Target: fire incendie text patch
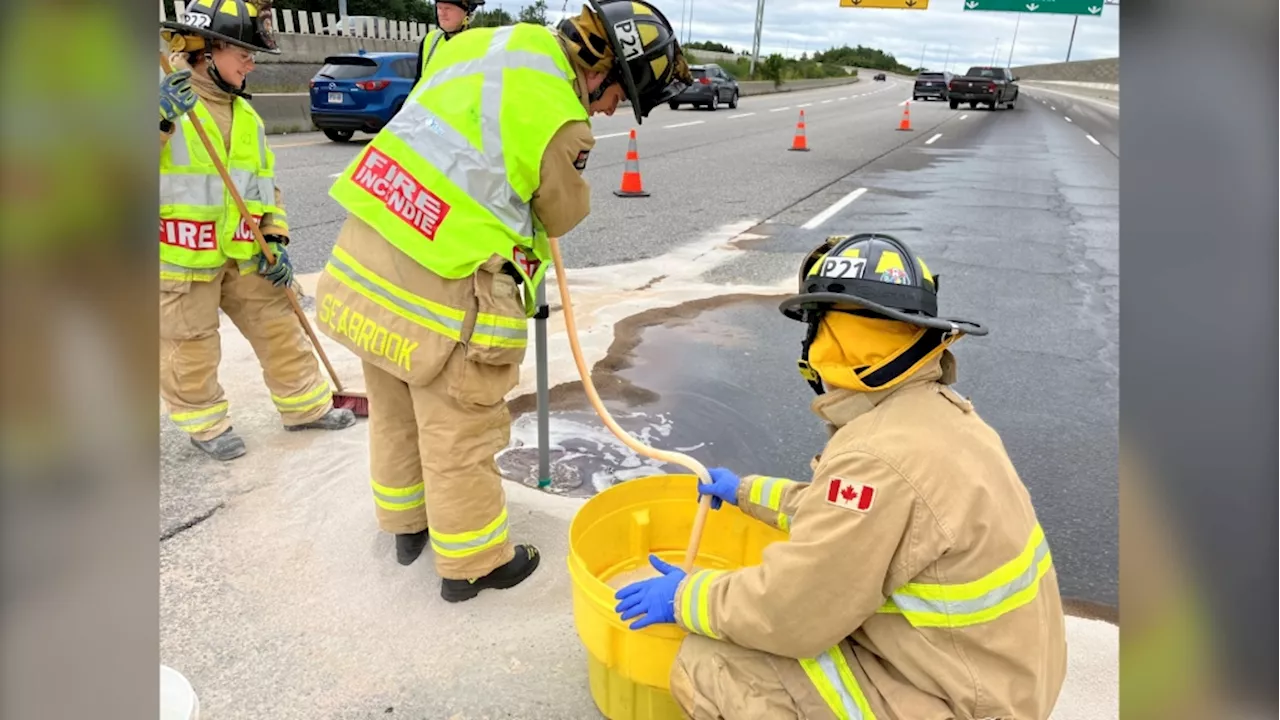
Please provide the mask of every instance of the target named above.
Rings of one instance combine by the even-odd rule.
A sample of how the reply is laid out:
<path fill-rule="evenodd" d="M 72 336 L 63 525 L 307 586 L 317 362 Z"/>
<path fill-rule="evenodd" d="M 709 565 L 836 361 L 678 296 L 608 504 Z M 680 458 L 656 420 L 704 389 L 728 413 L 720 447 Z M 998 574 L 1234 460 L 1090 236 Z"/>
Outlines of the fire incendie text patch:
<path fill-rule="evenodd" d="M 354 182 L 383 202 L 387 208 L 430 240 L 434 240 L 437 230 L 451 209 L 449 205 L 429 190 L 397 163 L 375 148 L 371 148 L 355 173 Z"/>

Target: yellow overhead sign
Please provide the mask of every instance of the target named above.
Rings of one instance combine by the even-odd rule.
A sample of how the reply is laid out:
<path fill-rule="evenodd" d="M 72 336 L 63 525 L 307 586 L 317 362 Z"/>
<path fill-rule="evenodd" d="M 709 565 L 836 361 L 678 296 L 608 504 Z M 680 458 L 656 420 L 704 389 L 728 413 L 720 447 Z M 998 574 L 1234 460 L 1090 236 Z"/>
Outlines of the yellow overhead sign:
<path fill-rule="evenodd" d="M 840 7 L 855 8 L 899 9 L 916 10 L 925 10 L 928 6 L 929 0 L 840 0 Z"/>

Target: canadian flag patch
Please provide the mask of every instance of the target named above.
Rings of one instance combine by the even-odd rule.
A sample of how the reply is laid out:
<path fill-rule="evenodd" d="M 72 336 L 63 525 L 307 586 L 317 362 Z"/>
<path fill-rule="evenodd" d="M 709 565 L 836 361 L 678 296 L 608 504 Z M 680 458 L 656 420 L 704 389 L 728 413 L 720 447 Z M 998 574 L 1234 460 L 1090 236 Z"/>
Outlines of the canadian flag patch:
<path fill-rule="evenodd" d="M 832 478 L 829 482 L 827 501 L 832 504 L 847 509 L 862 512 L 867 512 L 871 509 L 875 495 L 875 488 L 871 486 L 836 478 Z"/>

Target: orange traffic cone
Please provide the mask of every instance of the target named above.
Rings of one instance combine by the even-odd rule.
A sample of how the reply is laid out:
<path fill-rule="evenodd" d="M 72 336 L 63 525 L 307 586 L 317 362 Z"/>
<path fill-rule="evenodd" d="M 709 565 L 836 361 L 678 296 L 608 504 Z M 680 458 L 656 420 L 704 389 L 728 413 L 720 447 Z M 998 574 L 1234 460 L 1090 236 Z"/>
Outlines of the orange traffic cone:
<path fill-rule="evenodd" d="M 624 172 L 622 177 L 620 190 L 614 190 L 615 195 L 621 197 L 647 197 L 651 194 L 643 190 L 642 181 L 639 166 L 636 132 L 633 128 L 630 132 L 629 145 L 625 161 Z"/>
<path fill-rule="evenodd" d="M 906 100 L 904 106 L 904 111 L 897 131 L 912 131 L 910 116 L 910 100 Z"/>
<path fill-rule="evenodd" d="M 801 109 L 799 118 L 793 140 L 793 145 L 788 149 L 791 151 L 810 151 L 807 145 L 805 117 L 804 109 Z"/>

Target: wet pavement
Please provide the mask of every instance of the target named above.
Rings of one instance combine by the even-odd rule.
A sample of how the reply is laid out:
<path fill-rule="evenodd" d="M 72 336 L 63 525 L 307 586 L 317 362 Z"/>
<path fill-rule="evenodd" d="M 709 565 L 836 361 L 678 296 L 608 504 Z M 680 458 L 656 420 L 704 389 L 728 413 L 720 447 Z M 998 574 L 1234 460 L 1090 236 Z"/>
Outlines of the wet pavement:
<path fill-rule="evenodd" d="M 1063 153 L 1064 144 L 1081 145 L 1080 132 L 1035 103 L 1017 113 L 997 114 L 985 123 L 946 122 L 944 142 L 892 155 L 794 208 L 751 228 L 748 239 L 732 242 L 738 253 L 702 277 L 730 289 L 739 283 L 773 284 L 793 277 L 800 258 L 826 235 L 873 230 L 891 233 L 913 245 L 939 276 L 942 314 L 974 319 L 993 329 L 989 337 L 963 339 L 953 348 L 960 368 L 957 388 L 999 433 L 1035 503 L 1055 555 L 1064 597 L 1099 605 L 1095 611 L 1113 619 L 1118 601 L 1118 161 L 1102 147 Z M 667 310 L 634 331 L 635 341 L 594 368 L 596 385 L 628 389 L 606 398 L 606 405 L 626 430 L 646 433 L 659 449 L 681 449 L 707 465 L 809 479 L 809 460 L 825 443 L 825 429 L 807 408 L 814 395 L 794 370 L 802 328 L 777 312 L 778 297 L 711 300 L 693 311 Z M 581 496 L 641 474 L 686 471 L 635 456 L 594 416 L 579 386 L 560 388 L 552 416 L 555 491 Z M 519 403 L 513 442 L 524 445 L 502 457 L 507 476 L 536 485 L 536 424 L 529 396 Z M 813 213 L 860 185 L 870 191 L 856 203 L 815 231 L 799 227 Z"/>

